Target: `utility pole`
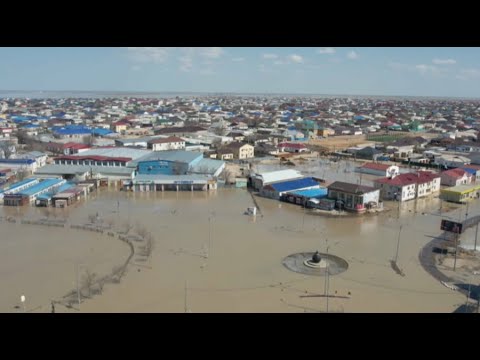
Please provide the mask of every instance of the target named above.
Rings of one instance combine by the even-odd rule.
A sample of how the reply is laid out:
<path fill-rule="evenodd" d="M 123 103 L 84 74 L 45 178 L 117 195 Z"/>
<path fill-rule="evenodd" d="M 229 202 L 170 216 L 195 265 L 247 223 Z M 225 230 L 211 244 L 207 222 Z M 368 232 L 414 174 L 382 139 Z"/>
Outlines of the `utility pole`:
<path fill-rule="evenodd" d="M 305 218 L 306 207 L 306 203 L 304 202 L 303 206 L 303 210 L 302 225 L 302 231 L 304 230 Z"/>
<path fill-rule="evenodd" d="M 395 264 L 397 264 L 399 248 L 400 239 L 402 227 L 404 225 L 400 225 L 398 236 L 396 252 L 395 259 Z"/>
<path fill-rule="evenodd" d="M 211 217 L 210 215 L 208 219 L 209 223 L 209 234 L 208 247 L 208 251 L 210 255 L 211 252 L 211 236 L 212 238 L 211 229 Z"/>
<path fill-rule="evenodd" d="M 187 294 L 189 293 L 187 291 L 188 287 L 188 283 L 186 279 L 185 283 L 184 296 L 184 309 L 185 313 L 189 313 L 190 312 L 188 308 Z"/>
<path fill-rule="evenodd" d="M 327 282 L 327 286 L 326 303 L 326 311 L 328 314 L 329 310 L 329 263 L 327 263 L 326 276 Z"/>
<path fill-rule="evenodd" d="M 77 293 L 78 305 L 80 310 L 81 299 L 80 297 L 79 280 L 79 274 L 78 267 L 79 267 L 77 263 L 75 263 L 76 282 Z"/>
<path fill-rule="evenodd" d="M 453 271 L 456 271 L 457 251 L 458 253 L 458 233 L 459 232 L 455 233 L 455 247 L 454 262 Z"/>
<path fill-rule="evenodd" d="M 476 227 L 475 238 L 474 247 L 474 251 L 476 251 L 477 244 L 477 240 L 478 234 L 479 223 L 477 221 Z"/>

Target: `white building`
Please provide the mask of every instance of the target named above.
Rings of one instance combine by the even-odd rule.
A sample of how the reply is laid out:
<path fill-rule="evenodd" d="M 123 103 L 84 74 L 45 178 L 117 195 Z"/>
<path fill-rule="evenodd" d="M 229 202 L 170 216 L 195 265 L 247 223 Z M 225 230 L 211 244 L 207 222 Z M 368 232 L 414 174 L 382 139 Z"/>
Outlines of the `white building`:
<path fill-rule="evenodd" d="M 446 154 L 442 154 L 442 155 L 434 157 L 434 163 L 438 165 L 450 168 L 455 168 L 470 164 L 471 160 L 468 158 L 463 156 Z"/>
<path fill-rule="evenodd" d="M 274 183 L 284 181 L 300 179 L 304 177 L 299 171 L 291 169 L 283 170 L 267 172 L 258 173 L 251 175 L 251 184 L 253 188 L 257 190 L 261 190 L 263 186 Z"/>
<path fill-rule="evenodd" d="M 399 167 L 395 165 L 391 165 L 378 163 L 372 163 L 370 162 L 356 168 L 356 172 L 367 174 L 375 175 L 385 177 L 390 177 L 399 175 L 400 171 Z"/>
<path fill-rule="evenodd" d="M 172 136 L 171 137 L 165 138 L 159 138 L 148 141 L 148 148 L 153 150 L 154 151 L 178 150 L 184 150 L 185 148 L 185 140 L 182 139 L 178 137 Z"/>
<path fill-rule="evenodd" d="M 427 171 L 420 171 L 416 173 L 411 173 L 401 174 L 392 178 L 388 177 L 378 179 L 374 181 L 374 187 L 381 189 L 381 197 L 385 200 L 407 201 L 413 199 L 427 196 L 436 193 L 440 191 L 440 184 L 441 180 L 440 175 Z"/>

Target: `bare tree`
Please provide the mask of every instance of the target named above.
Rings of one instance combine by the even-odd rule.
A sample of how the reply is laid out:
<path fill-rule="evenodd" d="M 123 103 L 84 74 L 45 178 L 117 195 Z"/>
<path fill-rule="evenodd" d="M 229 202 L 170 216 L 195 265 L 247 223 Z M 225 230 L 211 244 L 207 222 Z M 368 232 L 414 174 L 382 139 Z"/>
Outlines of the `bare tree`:
<path fill-rule="evenodd" d="M 223 121 L 220 122 L 216 124 L 219 124 L 213 128 L 213 133 L 216 135 L 222 136 L 226 135 L 226 134 L 228 130 Z"/>
<path fill-rule="evenodd" d="M 225 167 L 222 173 L 224 179 L 226 183 L 231 183 L 231 179 L 233 175 L 232 171 L 230 169 L 226 168 Z"/>
<path fill-rule="evenodd" d="M 148 231 L 144 225 L 140 223 L 137 223 L 136 226 L 136 232 L 141 238 L 145 239 L 148 234 L 149 234 Z"/>
<path fill-rule="evenodd" d="M 94 144 L 94 140 L 95 141 L 93 136 L 91 135 L 87 135 L 82 137 L 82 142 L 87 145 L 91 145 L 90 146 Z"/>
<path fill-rule="evenodd" d="M 85 288 L 88 292 L 88 297 L 90 297 L 92 295 L 93 289 L 97 275 L 96 273 L 92 272 L 88 269 L 87 269 L 83 277 L 82 282 L 82 289 Z"/>
<path fill-rule="evenodd" d="M 26 178 L 30 175 L 30 172 L 25 168 L 19 168 L 16 173 L 16 178 L 19 182 L 20 181 Z"/>
<path fill-rule="evenodd" d="M 3 155 L 3 158 L 8 159 L 10 158 L 13 153 L 15 153 L 16 148 L 14 143 L 13 142 L 9 140 L 10 141 L 0 141 L 0 151 Z"/>
<path fill-rule="evenodd" d="M 148 257 L 150 257 L 151 254 L 153 250 L 154 244 L 154 238 L 152 234 L 148 232 L 145 238 L 145 245 L 143 249 L 144 251 L 144 255 Z"/>
<path fill-rule="evenodd" d="M 133 226 L 130 221 L 131 220 L 125 220 L 121 225 L 121 231 L 125 234 L 127 234 L 132 230 Z"/>
<path fill-rule="evenodd" d="M 110 218 L 106 220 L 106 224 L 107 224 L 109 228 L 112 228 L 115 222 L 113 219 Z"/>
<path fill-rule="evenodd" d="M 98 289 L 100 294 L 102 293 L 106 282 L 106 279 L 104 278 L 102 278 L 97 281 Z"/>
<path fill-rule="evenodd" d="M 113 282 L 118 283 L 119 283 L 123 274 L 123 266 L 119 265 L 112 268 L 112 273 L 111 278 Z"/>
<path fill-rule="evenodd" d="M 217 148 L 222 144 L 222 139 L 220 138 L 216 138 L 212 140 L 212 147 Z"/>

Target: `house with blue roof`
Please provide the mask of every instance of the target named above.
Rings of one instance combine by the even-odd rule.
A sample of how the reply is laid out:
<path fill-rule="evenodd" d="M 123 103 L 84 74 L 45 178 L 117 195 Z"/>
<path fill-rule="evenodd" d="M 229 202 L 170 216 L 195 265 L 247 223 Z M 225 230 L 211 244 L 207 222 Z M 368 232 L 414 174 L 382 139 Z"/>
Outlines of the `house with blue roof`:
<path fill-rule="evenodd" d="M 92 135 L 102 137 L 107 136 L 111 137 L 112 136 L 118 136 L 119 134 L 112 131 L 108 129 L 102 128 L 95 128 L 91 130 Z"/>
<path fill-rule="evenodd" d="M 66 125 L 68 126 L 60 127 L 54 126 L 52 129 L 53 134 L 61 138 L 81 138 L 92 134 L 92 130 L 88 127 L 81 125 Z"/>

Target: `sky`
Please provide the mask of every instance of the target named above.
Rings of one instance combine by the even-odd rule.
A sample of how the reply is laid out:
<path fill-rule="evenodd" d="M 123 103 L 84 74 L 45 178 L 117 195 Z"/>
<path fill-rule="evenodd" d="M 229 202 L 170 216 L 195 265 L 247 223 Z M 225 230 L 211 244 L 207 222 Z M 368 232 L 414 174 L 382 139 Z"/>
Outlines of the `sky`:
<path fill-rule="evenodd" d="M 5 48 L 0 48 L 0 90 L 48 90 L 174 92 L 215 92 L 346 95 L 429 96 L 452 97 L 480 97 L 480 48 L 439 48 L 427 47 L 405 48 L 363 48 L 308 47 L 300 48 L 227 47 L 167 48 L 158 47 L 34 48 Z"/>

